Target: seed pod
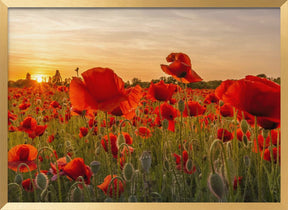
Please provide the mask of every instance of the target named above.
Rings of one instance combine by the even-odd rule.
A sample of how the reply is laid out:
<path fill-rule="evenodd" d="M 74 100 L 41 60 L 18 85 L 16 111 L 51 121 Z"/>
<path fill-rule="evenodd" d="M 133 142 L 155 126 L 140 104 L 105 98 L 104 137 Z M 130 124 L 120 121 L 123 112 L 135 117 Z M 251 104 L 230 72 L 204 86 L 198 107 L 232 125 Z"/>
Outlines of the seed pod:
<path fill-rule="evenodd" d="M 18 184 L 20 186 L 22 186 L 23 177 L 22 174 L 17 174 L 15 177 L 14 182 Z"/>
<path fill-rule="evenodd" d="M 162 125 L 163 129 L 167 130 L 169 125 L 169 121 L 166 119 L 164 119 L 162 123 Z"/>
<path fill-rule="evenodd" d="M 40 190 L 45 190 L 47 188 L 49 181 L 47 176 L 43 173 L 38 173 L 36 177 L 35 183 L 36 183 L 37 188 L 42 189 Z"/>
<path fill-rule="evenodd" d="M 246 120 L 244 119 L 242 119 L 241 122 L 240 126 L 243 133 L 244 134 L 246 134 L 248 130 L 249 126 Z"/>
<path fill-rule="evenodd" d="M 99 161 L 93 161 L 90 163 L 90 167 L 93 174 L 96 175 L 100 168 L 100 164 L 101 165 Z"/>
<path fill-rule="evenodd" d="M 212 173 L 208 178 L 208 185 L 210 192 L 214 195 L 220 200 L 222 200 L 224 196 L 225 192 L 225 190 L 224 183 L 222 178 L 219 174 L 215 173 Z"/>
<path fill-rule="evenodd" d="M 126 142 L 125 139 L 124 135 L 122 133 L 118 136 L 117 141 L 117 146 L 119 150 L 120 145 Z"/>
<path fill-rule="evenodd" d="M 130 163 L 126 163 L 123 168 L 123 176 L 125 180 L 129 182 L 129 180 L 130 182 L 134 174 L 134 168 L 132 164 Z"/>
<path fill-rule="evenodd" d="M 224 105 L 224 103 L 221 99 L 219 102 L 219 105 L 220 107 Z"/>
<path fill-rule="evenodd" d="M 141 156 L 140 158 L 142 167 L 144 171 L 148 173 L 151 166 L 152 160 L 150 152 L 146 151 L 144 151 Z"/>
<path fill-rule="evenodd" d="M 185 104 L 183 100 L 179 100 L 178 104 L 178 108 L 181 113 L 183 113 L 185 109 Z"/>
<path fill-rule="evenodd" d="M 84 198 L 82 190 L 77 187 L 75 187 L 72 191 L 70 196 L 70 200 L 73 202 L 82 202 L 83 200 L 83 196 Z"/>
<path fill-rule="evenodd" d="M 268 129 L 264 129 L 263 132 L 263 136 L 265 140 L 268 136 L 269 132 L 269 130 Z"/>
<path fill-rule="evenodd" d="M 128 202 L 137 202 L 137 197 L 134 195 L 130 195 L 128 199 Z"/>

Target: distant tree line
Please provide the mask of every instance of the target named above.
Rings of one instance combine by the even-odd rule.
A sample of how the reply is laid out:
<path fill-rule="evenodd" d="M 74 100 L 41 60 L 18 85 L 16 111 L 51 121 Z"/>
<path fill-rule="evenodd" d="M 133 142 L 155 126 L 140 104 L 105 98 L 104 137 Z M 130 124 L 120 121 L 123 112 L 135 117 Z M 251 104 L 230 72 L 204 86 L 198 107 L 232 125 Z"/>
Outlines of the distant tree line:
<path fill-rule="evenodd" d="M 173 77 L 161 77 L 158 79 L 153 79 L 149 82 L 146 81 L 142 81 L 138 78 L 133 78 L 130 83 L 128 80 L 125 84 L 125 88 L 129 87 L 139 85 L 143 88 L 149 88 L 151 81 L 154 83 L 158 83 L 161 80 L 168 84 L 172 83 L 173 84 L 178 84 L 178 80 L 177 82 Z M 195 89 L 216 89 L 222 82 L 222 80 L 213 80 L 211 81 L 204 81 L 193 83 L 187 84 L 187 87 Z M 19 87 L 17 88 L 30 87 L 37 85 L 37 81 L 31 79 L 31 76 L 28 72 L 26 75 L 26 79 L 22 79 L 15 81 L 8 81 L 8 87 Z M 62 78 L 58 69 L 55 74 L 52 78 L 50 76 L 48 83 L 59 85 L 63 85 L 68 86 L 71 80 L 66 78 L 62 83 Z M 280 77 L 276 78 L 268 77 L 264 74 L 258 74 L 257 76 L 259 77 L 268 79 L 277 83 L 280 84 Z M 78 73 L 78 69 L 74 70 Z"/>
<path fill-rule="evenodd" d="M 216 89 L 222 82 L 222 80 L 213 80 L 211 81 L 204 81 L 193 83 L 187 84 L 187 87 L 195 89 Z M 138 78 L 133 78 L 132 80 L 125 83 L 125 87 L 129 87 L 139 85 L 143 88 L 147 88 L 149 87 L 151 82 L 143 82 Z M 160 77 L 159 79 L 155 79 L 151 80 L 153 83 L 157 83 L 161 80 L 168 84 L 172 83 L 174 84 L 178 84 L 178 80 L 177 82 L 173 77 Z M 255 76 L 268 79 L 275 82 L 276 83 L 280 84 L 280 77 L 276 78 L 267 77 L 265 74 L 259 74 Z"/>

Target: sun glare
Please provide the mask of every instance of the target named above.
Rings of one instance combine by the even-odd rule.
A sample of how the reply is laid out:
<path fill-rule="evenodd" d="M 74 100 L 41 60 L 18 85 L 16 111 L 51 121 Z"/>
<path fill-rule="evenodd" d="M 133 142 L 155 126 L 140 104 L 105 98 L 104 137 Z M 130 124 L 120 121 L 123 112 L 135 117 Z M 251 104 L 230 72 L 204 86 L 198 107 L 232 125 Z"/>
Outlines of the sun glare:
<path fill-rule="evenodd" d="M 40 83 L 42 82 L 42 77 L 37 77 L 37 82 Z"/>

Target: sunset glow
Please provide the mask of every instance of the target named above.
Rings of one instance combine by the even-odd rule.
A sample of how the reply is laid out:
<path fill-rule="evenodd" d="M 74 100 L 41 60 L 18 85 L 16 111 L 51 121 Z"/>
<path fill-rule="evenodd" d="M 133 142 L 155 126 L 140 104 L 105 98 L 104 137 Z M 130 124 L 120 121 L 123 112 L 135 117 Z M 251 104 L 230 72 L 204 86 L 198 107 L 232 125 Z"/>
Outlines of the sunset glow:
<path fill-rule="evenodd" d="M 9 80 L 23 79 L 28 71 L 31 75 L 40 73 L 36 70 L 40 68 L 42 74 L 53 76 L 58 68 L 63 78 L 76 76 L 75 68 L 79 67 L 79 74 L 93 67 L 108 67 L 114 70 L 126 81 L 136 77 L 145 82 L 166 75 L 160 69 L 160 64 L 166 62 L 164 56 L 171 52 L 183 52 L 191 56 L 193 68 L 200 74 L 204 81 L 215 80 L 223 80 L 227 78 L 239 79 L 248 74 L 256 75 L 263 73 L 275 78 L 280 76 L 280 9 L 119 9 L 14 9 L 9 9 Z"/>

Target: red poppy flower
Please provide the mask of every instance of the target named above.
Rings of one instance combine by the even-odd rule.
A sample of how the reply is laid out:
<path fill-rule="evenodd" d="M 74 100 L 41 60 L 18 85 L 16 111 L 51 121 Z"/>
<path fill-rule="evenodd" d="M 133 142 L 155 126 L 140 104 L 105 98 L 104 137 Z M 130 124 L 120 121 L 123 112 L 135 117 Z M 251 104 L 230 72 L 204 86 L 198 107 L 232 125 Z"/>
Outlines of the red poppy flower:
<path fill-rule="evenodd" d="M 268 119 L 264 117 L 258 117 L 257 120 L 257 124 L 263 128 L 266 129 L 275 129 L 280 127 L 280 121 L 278 122 L 276 122 L 272 120 Z"/>
<path fill-rule="evenodd" d="M 21 110 L 25 110 L 29 108 L 31 105 L 30 103 L 23 103 L 19 105 L 19 109 Z"/>
<path fill-rule="evenodd" d="M 122 132 L 122 136 L 123 135 L 125 139 L 125 143 L 129 145 L 131 145 L 133 143 L 133 139 L 132 138 L 129 134 L 130 133 L 124 132 Z"/>
<path fill-rule="evenodd" d="M 191 67 L 191 63 L 190 59 L 186 54 L 182 53 L 172 53 L 166 58 L 167 62 L 173 62 L 171 63 L 172 64 L 166 65 L 161 64 L 161 68 L 166 74 L 170 75 L 178 81 L 185 83 L 189 83 L 202 81 L 202 79 Z"/>
<path fill-rule="evenodd" d="M 33 192 L 34 190 L 33 185 L 30 178 L 26 179 L 22 181 L 22 186 L 25 191 L 29 192 Z M 32 181 L 35 182 L 34 178 Z"/>
<path fill-rule="evenodd" d="M 227 130 L 222 128 L 220 129 L 218 129 L 217 134 L 217 138 L 223 141 L 224 142 L 225 142 L 229 141 L 233 139 L 233 134 Z"/>
<path fill-rule="evenodd" d="M 185 149 L 182 153 L 182 157 L 179 155 L 175 154 L 174 152 L 173 157 L 174 155 L 176 163 L 176 167 L 178 170 L 182 170 L 180 169 L 182 168 L 185 173 L 190 174 L 194 173 L 196 171 L 196 167 L 194 165 L 191 171 L 188 171 L 187 166 L 186 168 L 186 163 L 187 163 L 189 156 L 188 158 L 188 153 Z M 183 167 L 181 167 L 181 159 L 182 158 L 183 158 Z"/>
<path fill-rule="evenodd" d="M 271 121 L 278 123 L 280 122 L 280 85 L 277 84 L 267 79 L 254 76 L 247 76 L 243 79 L 235 81 L 229 80 L 222 82 L 221 84 L 215 91 L 216 96 L 225 102 L 230 104 L 238 109 L 245 111 L 255 116 L 262 117 Z"/>
<path fill-rule="evenodd" d="M 59 172 L 62 172 L 67 163 L 67 161 L 66 157 L 62 157 L 62 158 L 57 159 L 57 163 Z M 55 175 L 57 175 L 57 173 L 56 162 L 55 164 L 51 162 L 50 165 L 52 170 L 50 170 L 51 173 Z"/>
<path fill-rule="evenodd" d="M 142 96 L 141 91 L 141 87 L 137 86 L 128 90 L 125 89 L 123 80 L 114 73 L 113 70 L 106 68 L 99 68 L 101 67 L 88 70 L 82 73 L 83 81 L 79 78 L 74 77 L 70 85 L 70 89 L 69 94 L 71 102 L 73 107 L 79 110 L 83 110 L 90 109 L 95 110 L 99 109 L 107 112 L 111 112 L 119 106 L 123 114 L 129 113 L 130 112 L 137 107 L 140 100 Z"/>
<path fill-rule="evenodd" d="M 152 136 L 150 129 L 145 127 L 139 127 L 135 132 L 135 134 L 143 138 L 148 138 Z"/>
<path fill-rule="evenodd" d="M 212 94 L 207 95 L 205 99 L 204 98 L 204 103 L 207 104 L 214 103 L 218 103 L 219 101 L 220 100 L 216 97 L 215 93 L 210 93 Z"/>
<path fill-rule="evenodd" d="M 47 125 L 37 125 L 34 131 L 30 133 L 28 133 L 28 136 L 33 139 L 38 136 L 42 136 L 44 133 L 47 127 Z"/>
<path fill-rule="evenodd" d="M 10 131 L 8 132 L 14 132 L 18 130 L 18 128 L 16 127 L 11 125 L 8 130 Z"/>
<path fill-rule="evenodd" d="M 239 110 L 237 110 L 237 119 L 240 123 L 243 118 L 243 114 L 244 116 L 244 118 L 248 123 L 249 124 L 252 126 L 254 126 L 255 117 L 247 112 Z"/>
<path fill-rule="evenodd" d="M 109 135 L 110 140 L 111 150 L 113 157 L 117 159 L 118 153 L 117 140 L 117 136 L 111 133 Z M 109 145 L 108 136 L 106 135 L 102 138 L 101 143 L 105 151 L 108 152 L 108 147 Z"/>
<path fill-rule="evenodd" d="M 265 148 L 263 159 L 267 161 L 271 162 L 271 154 L 269 148 L 267 148 L 266 150 Z M 277 149 L 275 146 L 272 150 L 273 156 L 273 162 L 276 163 L 277 161 Z M 279 158 L 279 164 L 280 162 L 281 153 L 281 149 L 279 146 L 279 152 L 278 150 Z"/>
<path fill-rule="evenodd" d="M 14 171 L 17 171 L 17 168 L 20 163 L 24 163 L 28 165 L 31 172 L 37 168 L 37 166 L 35 162 L 37 157 L 38 150 L 33 146 L 28 144 L 19 144 L 21 145 L 17 145 L 10 149 L 8 153 L 8 168 L 9 168 Z M 28 172 L 28 170 L 25 166 L 21 166 L 20 169 L 21 172 Z"/>
<path fill-rule="evenodd" d="M 109 196 L 112 197 L 116 197 L 117 193 L 119 198 L 121 194 L 122 193 L 124 192 L 124 187 L 121 181 L 117 179 L 116 178 L 113 182 L 113 184 L 110 185 L 110 189 L 108 189 L 109 185 L 109 184 L 111 181 L 112 180 L 111 175 L 109 175 L 104 178 L 104 182 L 96 187 L 98 187 L 100 189 L 107 195 L 107 194 L 109 190 Z M 117 176 L 118 175 L 113 175 L 113 178 Z M 114 187 L 113 185 L 114 184 Z"/>
<path fill-rule="evenodd" d="M 13 123 L 10 121 L 13 121 L 17 119 L 17 115 L 16 115 L 12 113 L 8 110 L 8 125 L 11 125 Z"/>
<path fill-rule="evenodd" d="M 224 105 L 220 107 L 220 114 L 224 117 L 233 117 L 234 115 L 233 107 L 232 106 L 228 104 L 224 104 Z"/>
<path fill-rule="evenodd" d="M 92 175 L 92 172 L 89 166 L 85 165 L 84 160 L 81 158 L 75 158 L 68 163 L 67 163 L 63 169 L 63 170 L 66 175 L 74 180 L 75 180 L 80 176 L 82 176 L 84 179 L 86 184 L 90 184 L 90 179 Z"/>
<path fill-rule="evenodd" d="M 237 132 L 237 139 L 240 141 L 242 141 L 243 137 L 243 132 L 240 127 L 239 129 L 238 127 Z M 249 141 L 250 139 L 251 134 L 249 130 L 248 132 L 247 130 L 246 135 L 248 139 Z"/>
<path fill-rule="evenodd" d="M 189 116 L 196 116 L 204 114 L 206 110 L 206 107 L 202 106 L 197 102 L 193 101 L 188 101 L 188 107 L 186 102 L 184 113 L 183 111 L 183 116 L 186 117 L 188 116 L 188 111 L 187 106 L 189 109 Z"/>
<path fill-rule="evenodd" d="M 52 143 L 53 142 L 55 138 L 54 134 L 50 134 L 52 135 L 49 135 L 47 141 L 48 143 Z"/>
<path fill-rule="evenodd" d="M 172 97 L 175 92 L 176 86 L 172 84 L 165 84 L 163 80 L 161 80 L 161 81 L 155 84 L 152 81 L 148 90 L 148 96 L 155 100 L 162 101 L 166 101 L 171 100 Z"/>
<path fill-rule="evenodd" d="M 29 133 L 33 133 L 37 126 L 37 122 L 34 118 L 30 117 L 26 117 L 20 124 L 19 128 L 18 126 L 19 131 L 23 131 L 29 134 Z"/>
<path fill-rule="evenodd" d="M 60 104 L 56 101 L 53 101 L 50 103 L 50 107 L 57 109 L 55 108 L 61 108 Z"/>
<path fill-rule="evenodd" d="M 233 189 L 236 190 L 238 186 L 238 182 L 239 184 L 240 185 L 243 178 L 244 177 L 240 176 L 237 178 L 235 175 L 233 185 Z"/>
<path fill-rule="evenodd" d="M 85 137 L 88 133 L 89 129 L 88 131 L 88 128 L 84 127 L 80 127 L 79 138 Z"/>
<path fill-rule="evenodd" d="M 175 130 L 175 123 L 174 119 L 178 116 L 178 110 L 176 109 L 172 106 L 167 103 L 162 103 L 160 107 L 161 115 L 163 119 L 167 119 L 169 123 L 168 128 L 169 130 L 174 132 Z"/>

